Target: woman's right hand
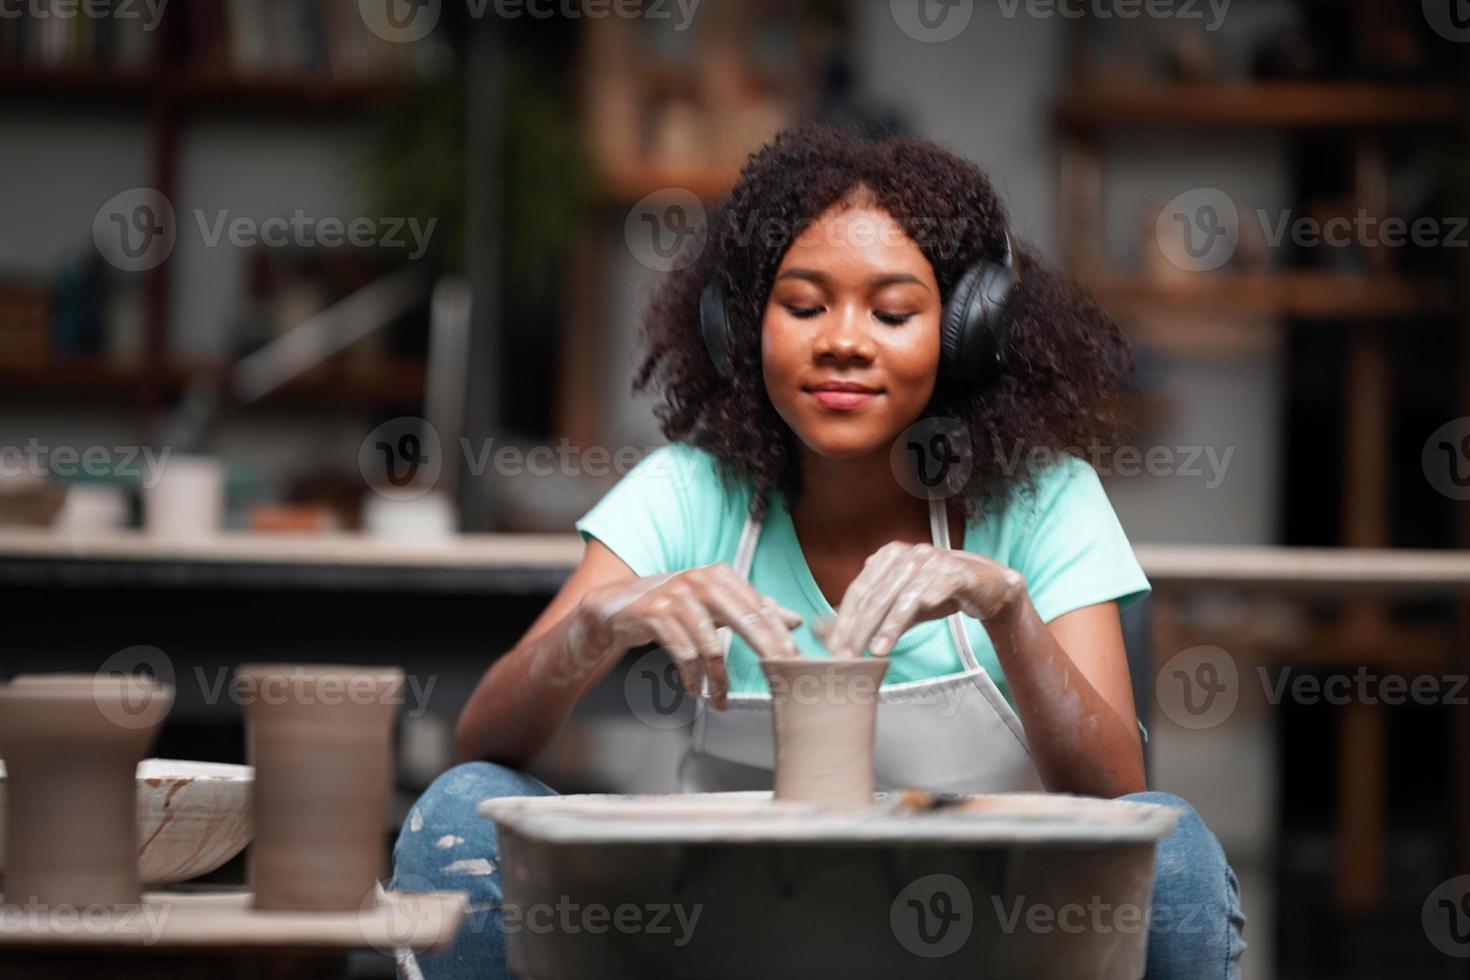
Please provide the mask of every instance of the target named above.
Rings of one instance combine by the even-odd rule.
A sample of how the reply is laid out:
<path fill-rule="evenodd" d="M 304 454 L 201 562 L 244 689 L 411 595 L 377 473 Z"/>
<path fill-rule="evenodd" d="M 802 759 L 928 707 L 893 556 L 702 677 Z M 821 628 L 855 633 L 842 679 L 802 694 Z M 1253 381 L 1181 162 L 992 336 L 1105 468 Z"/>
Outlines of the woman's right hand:
<path fill-rule="evenodd" d="M 802 623 L 802 616 L 760 593 L 727 563 L 721 562 L 692 569 L 612 584 L 588 591 L 580 601 L 592 643 L 612 656 L 641 645 L 658 642 L 672 657 L 690 694 L 699 696 L 703 678 L 707 678 L 712 706 L 723 711 L 729 687 L 724 652 L 715 631 L 720 626 L 732 627 L 763 660 L 800 656 L 789 631 Z"/>

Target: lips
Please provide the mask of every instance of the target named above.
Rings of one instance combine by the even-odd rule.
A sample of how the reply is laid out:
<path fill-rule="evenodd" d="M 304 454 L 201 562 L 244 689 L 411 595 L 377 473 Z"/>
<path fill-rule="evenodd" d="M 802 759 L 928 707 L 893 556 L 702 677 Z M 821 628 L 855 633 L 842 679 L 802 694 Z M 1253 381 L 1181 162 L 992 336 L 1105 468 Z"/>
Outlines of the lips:
<path fill-rule="evenodd" d="M 874 399 L 879 392 L 875 389 L 854 382 L 829 382 L 804 389 L 818 404 L 830 409 L 847 411 L 861 407 Z"/>

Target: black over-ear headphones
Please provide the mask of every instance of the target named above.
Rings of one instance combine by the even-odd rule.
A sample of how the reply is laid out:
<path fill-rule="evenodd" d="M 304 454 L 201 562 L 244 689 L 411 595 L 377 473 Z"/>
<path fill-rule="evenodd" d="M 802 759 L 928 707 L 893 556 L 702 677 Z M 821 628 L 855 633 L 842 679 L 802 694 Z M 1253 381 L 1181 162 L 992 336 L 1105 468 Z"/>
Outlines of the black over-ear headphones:
<path fill-rule="evenodd" d="M 1004 234 L 1004 253 L 1000 262 L 981 259 L 967 268 L 955 285 L 941 313 L 941 380 L 972 386 L 991 382 L 1005 366 L 1007 353 L 1013 348 L 1024 307 L 1009 236 Z M 733 377 L 732 348 L 729 308 L 722 273 L 717 269 L 701 292 L 699 307 L 700 325 L 706 348 L 719 376 L 725 381 Z"/>

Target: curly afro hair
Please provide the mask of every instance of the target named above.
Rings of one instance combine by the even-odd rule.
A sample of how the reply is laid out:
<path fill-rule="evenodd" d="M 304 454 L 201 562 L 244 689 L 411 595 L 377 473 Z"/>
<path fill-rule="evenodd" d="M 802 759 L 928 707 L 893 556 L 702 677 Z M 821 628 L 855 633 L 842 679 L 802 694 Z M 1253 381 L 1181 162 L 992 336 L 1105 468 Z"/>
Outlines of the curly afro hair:
<path fill-rule="evenodd" d="M 773 488 L 794 504 L 802 490 L 795 435 L 776 411 L 764 388 L 759 337 L 767 298 L 782 258 L 791 241 L 829 208 L 861 201 L 885 211 L 925 253 L 945 300 L 965 268 L 983 257 L 1000 260 L 1007 216 L 989 180 L 976 165 L 929 141 L 896 137 L 874 139 L 810 123 L 782 133 L 749 158 L 733 188 L 711 211 L 702 235 L 687 245 L 698 253 L 660 281 L 642 320 L 646 354 L 633 381 L 633 392 L 657 389 L 655 412 L 666 439 L 697 445 L 713 454 L 727 487 L 735 480 L 753 481 L 752 514 L 764 518 Z M 970 433 L 970 477 L 955 501 L 968 520 L 1009 500 L 1012 493 L 1034 491 L 1035 462 L 1119 437 L 1122 424 L 1117 397 L 1134 370 L 1131 346 L 1101 307 L 1077 283 L 1052 268 L 1012 234 L 1014 259 L 1024 294 L 1024 312 L 1005 371 L 991 383 L 963 388 L 939 383 L 922 417 L 955 418 Z M 720 380 L 699 332 L 699 295 L 716 268 L 724 281 L 730 309 L 734 378 Z"/>

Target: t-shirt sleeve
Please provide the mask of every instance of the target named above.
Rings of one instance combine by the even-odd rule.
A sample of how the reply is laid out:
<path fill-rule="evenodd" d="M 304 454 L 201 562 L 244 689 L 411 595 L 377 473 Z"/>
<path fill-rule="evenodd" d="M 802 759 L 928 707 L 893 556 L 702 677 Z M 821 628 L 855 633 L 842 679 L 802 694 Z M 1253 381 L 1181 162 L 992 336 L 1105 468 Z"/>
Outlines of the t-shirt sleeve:
<path fill-rule="evenodd" d="M 695 553 L 697 518 L 695 511 L 709 476 L 707 462 L 698 450 L 674 442 L 651 451 L 632 467 L 598 502 L 573 524 L 585 542 L 594 536 L 641 577 L 687 569 L 701 563 Z"/>
<path fill-rule="evenodd" d="M 1032 602 L 1043 622 L 1048 622 L 1067 612 L 1104 601 L 1117 600 L 1121 610 L 1152 591 L 1095 470 L 1085 460 L 1067 455 L 1038 477 L 1035 498 L 1026 498 L 1013 566 L 1025 576 Z"/>

